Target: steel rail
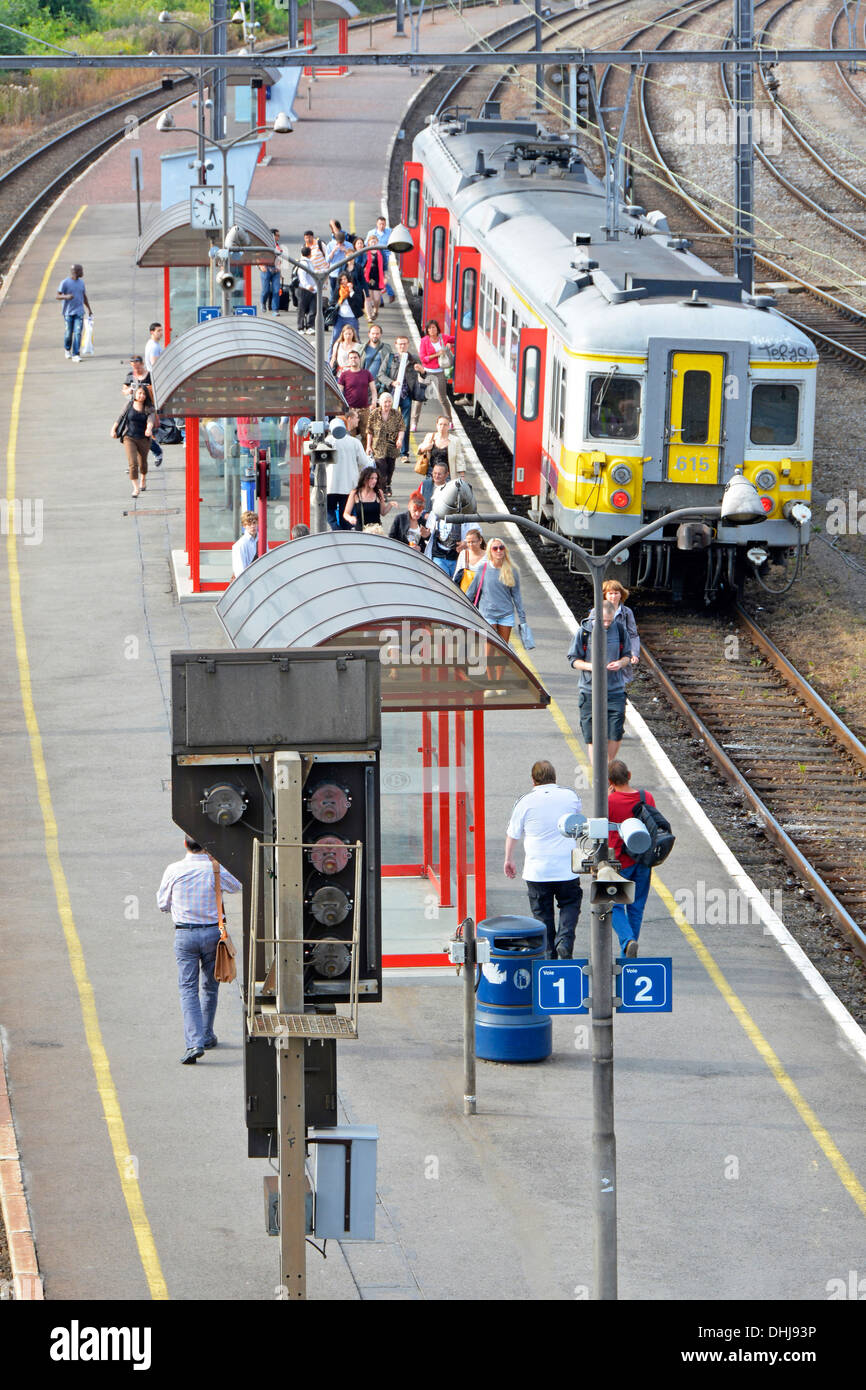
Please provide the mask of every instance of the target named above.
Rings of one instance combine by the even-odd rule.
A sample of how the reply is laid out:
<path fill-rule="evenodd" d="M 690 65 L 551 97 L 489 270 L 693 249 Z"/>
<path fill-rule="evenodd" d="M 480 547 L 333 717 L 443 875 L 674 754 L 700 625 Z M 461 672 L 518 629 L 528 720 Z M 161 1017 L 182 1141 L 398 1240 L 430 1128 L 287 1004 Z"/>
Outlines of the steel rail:
<path fill-rule="evenodd" d="M 664 173 L 671 191 L 686 204 L 699 220 L 730 241 L 731 231 L 720 223 L 687 192 L 664 156 L 655 137 L 647 110 L 645 72 L 639 80 L 639 108 L 641 123 L 651 147 L 651 153 Z M 860 311 L 760 252 L 755 251 L 756 260 L 776 273 L 778 278 L 798 285 L 815 298 L 828 305 L 846 318 L 856 320 L 862 319 Z M 859 366 L 866 367 L 866 355 L 824 332 L 780 310 L 780 315 L 812 337 L 816 337 L 836 351 L 850 358 Z"/>
<path fill-rule="evenodd" d="M 866 962 L 866 934 L 831 890 L 820 874 L 796 845 L 764 802 L 733 762 L 704 722 L 677 688 L 656 657 L 642 639 L 641 652 L 653 674 L 658 680 L 670 702 L 704 744 L 728 782 L 740 791 L 762 823 L 765 832 L 797 874 L 807 882 L 815 895 L 850 940 L 855 953 Z M 797 672 L 797 694 L 805 683 Z M 769 648 L 776 651 L 769 639 L 762 635 Z M 857 742 L 851 731 L 846 731 L 851 739 Z M 781 661 L 793 671 L 786 659 Z"/>

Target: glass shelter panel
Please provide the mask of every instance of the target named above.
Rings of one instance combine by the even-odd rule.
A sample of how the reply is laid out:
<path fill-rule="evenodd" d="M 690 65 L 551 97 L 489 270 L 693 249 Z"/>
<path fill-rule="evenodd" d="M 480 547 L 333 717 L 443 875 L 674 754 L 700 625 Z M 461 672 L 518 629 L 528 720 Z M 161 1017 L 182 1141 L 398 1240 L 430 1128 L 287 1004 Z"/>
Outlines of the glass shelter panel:
<path fill-rule="evenodd" d="M 256 461 L 259 447 L 267 450 L 269 466 L 269 494 L 267 506 L 267 542 L 268 549 L 289 539 L 289 480 L 292 468 L 300 469 L 300 464 L 290 461 L 288 443 L 289 417 L 256 417 L 226 418 L 204 417 L 199 420 L 199 498 L 200 576 L 202 583 L 227 583 L 231 578 L 231 547 L 242 533 L 241 515 L 247 510 L 258 511 L 256 492 Z"/>

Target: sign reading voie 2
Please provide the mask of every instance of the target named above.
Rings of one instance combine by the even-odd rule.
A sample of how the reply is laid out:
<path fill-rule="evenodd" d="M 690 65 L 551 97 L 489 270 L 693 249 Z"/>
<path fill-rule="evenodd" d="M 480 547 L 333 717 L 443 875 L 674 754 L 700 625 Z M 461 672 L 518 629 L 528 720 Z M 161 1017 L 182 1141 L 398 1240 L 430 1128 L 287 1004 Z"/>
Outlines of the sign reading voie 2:
<path fill-rule="evenodd" d="M 619 992 L 622 1002 L 617 1007 L 617 1012 L 645 1013 L 672 1012 L 672 958 L 645 958 L 640 960 L 623 960 L 619 983 Z"/>

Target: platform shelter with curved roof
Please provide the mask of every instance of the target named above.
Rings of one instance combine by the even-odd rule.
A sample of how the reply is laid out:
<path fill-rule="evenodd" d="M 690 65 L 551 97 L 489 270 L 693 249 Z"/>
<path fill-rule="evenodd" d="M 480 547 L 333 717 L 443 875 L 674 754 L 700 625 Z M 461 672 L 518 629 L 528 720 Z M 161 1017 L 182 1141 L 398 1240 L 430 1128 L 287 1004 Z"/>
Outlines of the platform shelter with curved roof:
<path fill-rule="evenodd" d="M 190 226 L 190 203 L 188 198 L 163 210 L 146 225 L 136 247 L 136 264 L 140 267 L 196 267 L 210 265 L 209 251 L 213 243 L 207 232 Z M 273 247 L 274 240 L 270 227 L 246 205 L 234 204 L 234 222 L 249 234 L 251 245 Z"/>
<path fill-rule="evenodd" d="M 239 648 L 350 647 L 377 645 L 382 650 L 382 711 L 480 710 L 546 707 L 550 698 L 537 679 L 442 570 L 417 551 L 382 535 L 329 532 L 288 542 L 256 560 L 228 587 L 215 611 L 234 646 Z"/>
<path fill-rule="evenodd" d="M 152 378 L 156 408 L 166 415 L 191 417 L 228 417 L 310 415 L 314 393 L 315 353 L 313 342 L 278 320 L 247 317 L 226 318 L 217 318 L 197 325 L 173 340 L 154 364 Z M 334 374 L 327 365 L 324 369 L 326 407 L 330 414 L 346 408 Z"/>

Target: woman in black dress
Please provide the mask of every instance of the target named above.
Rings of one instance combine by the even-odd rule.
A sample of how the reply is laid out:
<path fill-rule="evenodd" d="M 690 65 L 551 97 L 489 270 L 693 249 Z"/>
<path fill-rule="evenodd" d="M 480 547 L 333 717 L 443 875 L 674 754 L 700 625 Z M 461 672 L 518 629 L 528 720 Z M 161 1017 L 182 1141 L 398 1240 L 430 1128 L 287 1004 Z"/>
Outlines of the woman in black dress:
<path fill-rule="evenodd" d="M 356 487 L 349 495 L 343 517 L 356 533 L 361 534 L 366 526 L 379 524 L 384 516 L 391 510 L 393 504 L 387 500 L 381 483 L 378 468 L 369 465 L 361 471 Z"/>

